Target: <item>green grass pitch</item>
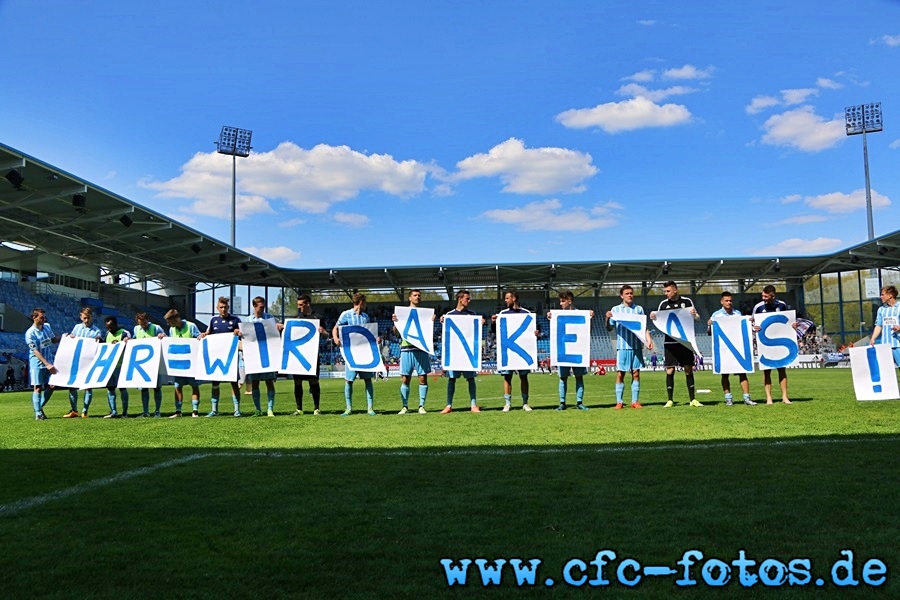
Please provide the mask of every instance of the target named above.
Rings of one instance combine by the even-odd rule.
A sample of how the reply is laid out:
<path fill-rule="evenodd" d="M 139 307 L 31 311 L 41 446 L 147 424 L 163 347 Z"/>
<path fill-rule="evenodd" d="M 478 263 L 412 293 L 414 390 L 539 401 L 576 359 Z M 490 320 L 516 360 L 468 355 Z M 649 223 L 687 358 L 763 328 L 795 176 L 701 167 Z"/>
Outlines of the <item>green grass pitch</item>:
<path fill-rule="evenodd" d="M 105 393 L 96 394 L 90 419 L 61 419 L 68 408 L 67 392 L 57 391 L 46 408 L 48 421 L 34 422 L 28 392 L 0 394 L 0 589 L 3 597 L 94 598 L 269 598 L 586 597 L 599 582 L 591 562 L 602 549 L 616 553 L 602 574 L 611 583 L 599 592 L 615 597 L 900 597 L 900 484 L 900 402 L 856 402 L 848 369 L 789 370 L 792 405 L 724 406 L 716 375 L 705 371 L 696 375 L 702 409 L 688 407 L 683 373 L 676 374 L 675 407 L 666 410 L 663 373 L 643 373 L 640 410 L 614 410 L 613 375 L 586 377 L 586 411 L 557 412 L 557 377 L 540 373 L 530 376 L 532 413 L 523 413 L 516 380 L 512 413 L 502 413 L 501 377 L 478 377 L 480 414 L 469 413 L 465 384 L 458 385 L 453 414 L 443 415 L 447 379 L 429 379 L 428 414 L 399 416 L 399 380 L 375 382 L 375 417 L 366 416 L 362 382 L 354 385 L 354 415 L 343 419 L 343 381 L 323 380 L 322 415 L 314 418 L 308 392 L 303 400 L 307 415 L 293 417 L 292 383 L 278 381 L 275 418 L 106 419 Z M 757 565 L 768 558 L 787 566 L 793 559 L 809 559 L 810 573 L 806 585 L 740 585 L 736 566 L 723 589 L 707 584 L 700 569 L 712 558 L 730 564 L 742 552 Z M 502 568 L 500 584 L 484 586 L 475 563 L 468 566 L 466 586 L 449 584 L 441 559 L 540 559 L 534 583 L 518 584 L 509 564 Z M 629 557 L 641 565 L 668 566 L 677 572 L 668 576 L 645 575 L 633 589 L 619 582 L 616 569 Z M 852 551 L 855 586 L 835 586 L 831 570 L 846 549 Z M 868 559 L 880 559 L 889 571 L 882 585 L 864 584 L 861 571 Z M 583 586 L 566 584 L 563 569 L 574 558 L 588 565 Z M 690 549 L 703 554 L 689 570 L 696 586 L 680 587 L 682 555 Z M 760 374 L 750 376 L 755 401 L 763 397 Z M 171 386 L 166 388 L 163 409 L 173 411 Z M 203 387 L 202 412 L 209 411 L 209 385 Z M 241 396 L 242 410 L 253 409 L 250 396 Z M 569 381 L 569 403 L 574 405 L 574 380 Z M 132 394 L 131 411 L 140 406 L 139 394 Z"/>

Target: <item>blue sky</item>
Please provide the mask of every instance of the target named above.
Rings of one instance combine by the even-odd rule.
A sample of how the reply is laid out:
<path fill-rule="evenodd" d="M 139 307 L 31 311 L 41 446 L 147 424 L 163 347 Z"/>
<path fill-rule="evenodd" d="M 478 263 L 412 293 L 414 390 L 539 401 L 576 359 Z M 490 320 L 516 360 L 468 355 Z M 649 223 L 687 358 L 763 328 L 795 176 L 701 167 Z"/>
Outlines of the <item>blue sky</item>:
<path fill-rule="evenodd" d="M 284 267 L 305 268 L 395 265 L 589 261 L 818 254 L 860 243 L 867 238 L 862 139 L 844 135 L 844 106 L 881 101 L 886 130 L 867 136 L 876 236 L 895 230 L 900 222 L 900 130 L 890 124 L 900 121 L 900 2 L 883 0 L 726 3 L 705 1 L 445 2 L 235 2 L 168 2 L 0 0 L 0 48 L 7 60 L 0 96 L 0 141 L 224 241 L 230 238 L 231 157 L 216 154 L 214 142 L 224 124 L 253 130 L 253 154 L 238 161 L 237 246 Z"/>

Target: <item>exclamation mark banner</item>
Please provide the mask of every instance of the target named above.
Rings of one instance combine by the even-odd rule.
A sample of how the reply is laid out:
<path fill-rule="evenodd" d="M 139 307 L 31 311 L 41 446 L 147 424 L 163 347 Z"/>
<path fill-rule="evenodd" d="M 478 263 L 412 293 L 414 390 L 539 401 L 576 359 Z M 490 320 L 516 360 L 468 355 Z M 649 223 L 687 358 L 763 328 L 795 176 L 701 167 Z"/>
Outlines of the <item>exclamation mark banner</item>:
<path fill-rule="evenodd" d="M 886 345 L 877 345 L 850 349 L 851 368 L 855 392 L 857 400 L 887 400 L 900 398 L 900 391 L 890 348 Z"/>

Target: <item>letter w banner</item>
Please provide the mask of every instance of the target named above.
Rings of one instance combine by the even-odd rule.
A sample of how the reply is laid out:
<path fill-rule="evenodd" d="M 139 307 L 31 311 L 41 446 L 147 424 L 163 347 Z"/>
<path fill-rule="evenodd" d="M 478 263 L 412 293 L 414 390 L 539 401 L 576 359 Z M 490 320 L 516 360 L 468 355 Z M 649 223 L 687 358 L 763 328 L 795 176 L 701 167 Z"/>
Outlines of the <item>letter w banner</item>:
<path fill-rule="evenodd" d="M 245 370 L 245 374 L 254 374 L 276 372 L 280 369 L 282 354 L 282 343 L 275 319 L 266 319 L 261 321 L 242 321 L 239 325 L 242 336 L 242 345 Z"/>
<path fill-rule="evenodd" d="M 799 347 L 796 334 L 792 325 L 795 320 L 795 310 L 754 314 L 754 325 L 760 328 L 757 334 L 757 347 L 760 369 L 770 370 L 768 369 L 789 367 L 796 363 L 799 356 Z"/>
<path fill-rule="evenodd" d="M 849 349 L 852 374 L 855 394 L 858 401 L 869 400 L 891 400 L 900 398 L 900 391 L 895 373 L 891 348 L 885 344 L 877 344 L 873 346 L 855 347 Z"/>
<path fill-rule="evenodd" d="M 96 339 L 88 338 L 74 338 L 67 336 L 63 336 L 60 341 L 53 364 L 57 369 L 57 373 L 51 374 L 49 382 L 52 387 L 78 388 L 85 384 L 85 377 L 97 351 L 99 343 Z"/>
<path fill-rule="evenodd" d="M 694 328 L 694 321 L 690 308 L 679 308 L 668 310 L 659 310 L 655 311 L 654 325 L 661 331 L 683 345 L 689 348 L 696 354 L 702 354 L 697 344 Z"/>
<path fill-rule="evenodd" d="M 377 322 L 363 325 L 347 325 L 339 327 L 339 338 L 341 342 L 340 349 L 347 368 L 361 372 L 386 372 L 377 343 L 378 331 Z"/>
<path fill-rule="evenodd" d="M 497 370 L 524 370 L 537 368 L 537 344 L 535 315 L 531 313 L 509 313 L 497 315 L 496 325 L 497 337 Z"/>
<path fill-rule="evenodd" d="M 443 370 L 464 371 L 481 371 L 482 319 L 481 315 L 444 315 L 442 341 L 442 366 Z"/>
<path fill-rule="evenodd" d="M 590 367 L 590 311 L 582 310 L 550 310 L 550 360 L 552 365 L 575 367 Z"/>
<path fill-rule="evenodd" d="M 431 355 L 435 355 L 434 346 L 434 309 L 396 306 L 394 312 L 397 317 L 395 325 L 402 339 Z"/>

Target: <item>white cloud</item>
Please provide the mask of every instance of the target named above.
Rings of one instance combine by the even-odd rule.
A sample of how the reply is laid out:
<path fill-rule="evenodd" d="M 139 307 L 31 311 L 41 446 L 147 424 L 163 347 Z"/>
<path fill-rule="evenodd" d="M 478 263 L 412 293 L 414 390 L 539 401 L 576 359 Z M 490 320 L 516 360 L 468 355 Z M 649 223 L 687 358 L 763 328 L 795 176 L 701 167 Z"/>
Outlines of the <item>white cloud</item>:
<path fill-rule="evenodd" d="M 592 163 L 591 154 L 556 147 L 526 148 L 523 142 L 514 138 L 510 139 L 490 149 L 488 153 L 476 154 L 457 163 L 458 172 L 452 177 L 456 180 L 465 180 L 483 177 L 499 177 L 504 184 L 503 191 L 524 194 L 543 194 L 580 192 L 586 189 L 583 182 L 597 173 L 598 169 Z"/>
<path fill-rule="evenodd" d="M 833 214 L 843 214 L 865 209 L 866 205 L 865 189 L 859 189 L 848 194 L 837 192 L 804 198 L 804 203 L 809 206 Z M 884 208 L 891 205 L 890 199 L 871 189 L 872 205 L 874 209 Z"/>
<path fill-rule="evenodd" d="M 290 228 L 307 223 L 305 219 L 297 218 L 291 218 L 293 219 L 282 220 L 278 222 L 278 228 Z"/>
<path fill-rule="evenodd" d="M 368 224 L 370 220 L 368 216 L 358 213 L 336 212 L 333 216 L 334 220 L 339 223 L 354 228 L 362 227 Z"/>
<path fill-rule="evenodd" d="M 618 223 L 618 212 L 623 208 L 615 202 L 595 206 L 589 209 L 582 207 L 576 207 L 567 211 L 563 209 L 562 203 L 556 199 L 532 202 L 521 207 L 510 209 L 495 209 L 484 212 L 482 216 L 494 222 L 512 225 L 521 231 L 587 231 L 614 226 Z"/>
<path fill-rule="evenodd" d="M 780 105 L 780 100 L 771 96 L 757 96 L 752 99 L 750 104 L 744 110 L 749 114 L 756 114 L 767 108 Z"/>
<path fill-rule="evenodd" d="M 811 152 L 817 152 L 835 146 L 845 138 L 845 126 L 843 117 L 835 117 L 827 121 L 822 117 L 814 113 L 812 106 L 805 106 L 772 116 L 765 123 L 763 127 L 766 133 L 762 137 L 763 142 L 770 145 L 792 147 L 802 151 Z"/>
<path fill-rule="evenodd" d="M 301 148 L 291 142 L 284 142 L 272 151 L 252 154 L 239 162 L 237 211 L 239 216 L 273 211 L 268 199 L 280 198 L 299 211 L 324 214 L 332 204 L 354 198 L 363 190 L 374 190 L 401 197 L 408 197 L 423 191 L 430 167 L 412 160 L 398 161 L 386 154 L 365 154 L 344 146 L 318 145 L 309 150 Z M 231 162 L 228 157 L 212 152 L 195 154 L 184 166 L 179 176 L 167 181 L 143 181 L 140 186 L 158 191 L 159 197 L 188 199 L 194 201 L 185 209 L 193 213 L 230 219 L 230 204 L 222 200 L 231 196 Z"/>
<path fill-rule="evenodd" d="M 816 80 L 816 84 L 819 88 L 836 90 L 841 88 L 844 86 L 838 82 L 828 78 L 821 78 L 821 77 Z"/>
<path fill-rule="evenodd" d="M 632 81 L 642 83 L 650 82 L 654 80 L 656 76 L 656 70 L 646 69 L 648 70 L 643 70 L 623 78 L 623 80 L 628 81 Z"/>
<path fill-rule="evenodd" d="M 798 88 L 796 89 L 789 89 L 781 90 L 783 101 L 785 105 L 789 106 L 803 103 L 811 96 L 818 96 L 818 89 L 814 88 Z"/>
<path fill-rule="evenodd" d="M 687 64 L 679 68 L 675 68 L 666 70 L 662 73 L 662 77 L 668 79 L 687 79 L 691 80 L 700 79 L 707 79 L 711 77 L 715 67 L 710 66 L 705 69 L 699 69 L 691 64 Z"/>
<path fill-rule="evenodd" d="M 668 88 L 657 90 L 651 90 L 637 83 L 630 83 L 620 87 L 616 93 L 619 95 L 633 97 L 644 97 L 654 102 L 658 102 L 675 95 L 683 95 L 693 93 L 698 91 L 697 89 L 685 86 L 673 86 Z"/>
<path fill-rule="evenodd" d="M 299 259 L 302 254 L 290 248 L 284 246 L 259 248 L 250 246 L 251 247 L 242 247 L 243 250 L 251 254 L 274 264 L 281 265 L 287 265 Z"/>
<path fill-rule="evenodd" d="M 794 217 L 790 217 L 777 222 L 776 225 L 798 225 L 823 222 L 828 221 L 829 217 L 822 215 L 799 215 Z"/>
<path fill-rule="evenodd" d="M 891 149 L 896 149 L 900 148 L 900 138 L 898 138 L 890 143 L 888 147 Z"/>
<path fill-rule="evenodd" d="M 768 256 L 807 255 L 816 255 L 828 252 L 841 247 L 842 243 L 841 239 L 833 238 L 820 237 L 812 240 L 805 240 L 798 238 L 791 238 L 772 245 L 760 248 L 752 248 L 744 251 L 750 255 Z"/>
<path fill-rule="evenodd" d="M 646 98 L 640 97 L 618 102 L 612 102 L 585 109 L 571 109 L 563 112 L 556 116 L 556 120 L 568 128 L 579 129 L 597 127 L 610 134 L 652 127 L 667 127 L 684 124 L 691 121 L 691 113 L 685 106 L 674 104 L 659 105 Z"/>
<path fill-rule="evenodd" d="M 647 26 L 652 26 L 656 24 L 658 22 L 655 20 L 645 19 L 643 20 L 639 20 L 636 22 L 640 25 Z"/>
<path fill-rule="evenodd" d="M 876 42 L 880 42 L 890 47 L 896 47 L 900 46 L 900 35 L 890 35 L 886 34 L 880 37 Z"/>
<path fill-rule="evenodd" d="M 799 201 L 803 199 L 802 195 L 798 194 L 792 194 L 780 199 L 783 204 L 793 203 Z"/>

